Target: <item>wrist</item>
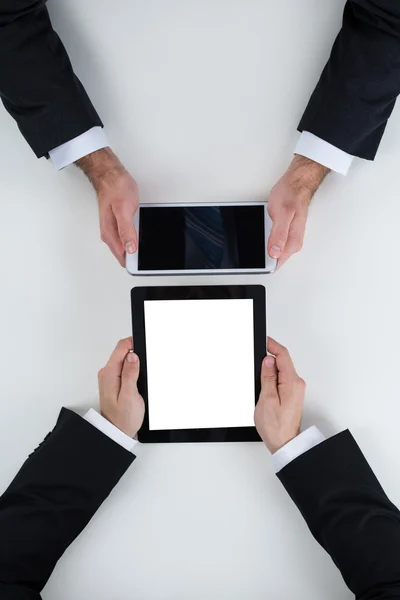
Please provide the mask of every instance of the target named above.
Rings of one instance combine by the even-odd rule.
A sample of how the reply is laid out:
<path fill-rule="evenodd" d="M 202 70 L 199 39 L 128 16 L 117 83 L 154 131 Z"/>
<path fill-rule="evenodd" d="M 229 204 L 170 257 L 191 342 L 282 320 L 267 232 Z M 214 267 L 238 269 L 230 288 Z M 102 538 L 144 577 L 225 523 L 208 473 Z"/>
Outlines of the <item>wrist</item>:
<path fill-rule="evenodd" d="M 286 436 L 272 440 L 268 440 L 265 444 L 272 455 L 279 451 L 279 450 L 285 446 L 299 435 L 300 431 L 299 429 L 295 434 Z"/>
<path fill-rule="evenodd" d="M 75 164 L 83 171 L 93 185 L 94 189 L 98 192 L 103 188 L 112 186 L 115 180 L 128 173 L 118 158 L 111 149 L 110 147 L 106 147 L 89 154 L 77 160 Z"/>
<path fill-rule="evenodd" d="M 105 411 L 101 410 L 100 413 L 102 417 L 127 436 L 133 439 L 137 434 L 137 429 L 129 423 L 124 422 L 124 420 L 113 415 L 108 414 Z"/>
<path fill-rule="evenodd" d="M 330 171 L 330 169 L 313 160 L 301 155 L 295 155 L 285 175 L 287 178 L 291 187 L 297 194 L 304 195 L 305 198 L 311 198 Z"/>

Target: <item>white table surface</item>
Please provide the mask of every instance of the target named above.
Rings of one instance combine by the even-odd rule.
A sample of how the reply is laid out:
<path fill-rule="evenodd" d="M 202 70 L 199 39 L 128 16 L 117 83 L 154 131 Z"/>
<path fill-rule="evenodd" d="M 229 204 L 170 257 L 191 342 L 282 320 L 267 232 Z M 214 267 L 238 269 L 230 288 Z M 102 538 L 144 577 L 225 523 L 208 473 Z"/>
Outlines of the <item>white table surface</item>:
<path fill-rule="evenodd" d="M 76 69 L 106 125 L 112 146 L 139 182 L 141 201 L 215 201 L 264 199 L 289 162 L 297 139 L 296 126 L 323 66 L 340 23 L 343 1 L 295 0 L 145 0 L 71 0 L 48 3 L 55 25 L 66 45 Z M 351 599 L 335 567 L 313 539 L 272 470 L 267 450 L 260 444 L 156 445 L 142 447 L 141 455 L 86 529 L 61 560 L 43 594 L 44 599 L 182 600 Z M 0 235 L 1 311 L 0 446 L 0 486 L 4 489 L 28 454 L 53 426 L 61 405 L 80 409 L 97 405 L 97 372 L 107 359 L 117 339 L 130 334 L 130 287 L 149 280 L 129 278 L 99 239 L 96 200 L 89 185 L 75 167 L 57 173 L 47 160 L 37 161 L 5 111 L 0 111 L 1 206 Z M 290 348 L 299 372 L 308 382 L 304 426 L 315 422 L 328 434 L 350 427 L 392 500 L 400 504 L 399 455 L 399 307 L 400 205 L 398 191 L 400 155 L 400 112 L 395 110 L 375 163 L 356 161 L 347 177 L 331 175 L 316 197 L 310 213 L 305 248 L 273 277 L 238 277 L 237 281 L 267 285 L 269 333 Z M 210 283 L 204 278 L 187 278 L 186 283 Z M 218 282 L 231 284 L 232 278 L 223 276 Z M 167 283 L 159 277 L 152 284 Z"/>

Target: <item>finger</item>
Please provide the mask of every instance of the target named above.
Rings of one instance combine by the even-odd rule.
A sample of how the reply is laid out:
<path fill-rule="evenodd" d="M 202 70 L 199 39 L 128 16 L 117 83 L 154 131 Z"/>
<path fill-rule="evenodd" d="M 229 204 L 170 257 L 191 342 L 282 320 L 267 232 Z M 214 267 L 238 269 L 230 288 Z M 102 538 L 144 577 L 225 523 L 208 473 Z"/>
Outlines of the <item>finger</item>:
<path fill-rule="evenodd" d="M 268 355 L 270 356 L 265 357 L 262 364 L 261 375 L 261 384 L 263 392 L 269 395 L 277 395 L 278 375 L 276 361 L 275 357 Z"/>
<path fill-rule="evenodd" d="M 137 236 L 133 221 L 135 210 L 135 205 L 127 202 L 123 202 L 113 208 L 115 215 L 120 242 L 127 253 L 132 254 L 137 250 Z"/>
<path fill-rule="evenodd" d="M 290 227 L 293 217 L 292 211 L 282 208 L 274 219 L 268 243 L 268 253 L 273 258 L 278 259 L 284 251 L 288 236 Z"/>
<path fill-rule="evenodd" d="M 122 339 L 118 342 L 107 363 L 105 369 L 111 372 L 116 376 L 121 376 L 122 370 L 126 356 L 132 348 L 133 342 L 131 337 L 127 337 L 129 338 Z"/>
<path fill-rule="evenodd" d="M 117 400 L 121 387 L 121 374 L 124 360 L 132 346 L 132 338 L 125 338 L 127 339 L 120 340 L 117 345 L 105 367 L 99 372 L 99 381 L 100 397 L 105 396 Z"/>
<path fill-rule="evenodd" d="M 113 254 L 122 266 L 125 266 L 125 251 L 120 240 L 116 221 L 114 216 L 111 210 L 102 221 L 100 227 L 101 233 L 101 237 L 102 241 L 106 243 L 110 249 Z"/>
<path fill-rule="evenodd" d="M 305 231 L 307 216 L 300 215 L 296 215 L 293 220 L 290 226 L 288 236 L 283 255 L 280 259 L 284 259 L 281 264 L 290 258 L 294 254 L 298 252 L 302 249 Z"/>
<path fill-rule="evenodd" d="M 268 350 L 271 354 L 275 355 L 276 360 L 276 364 L 278 372 L 278 377 L 279 383 L 287 383 L 293 381 L 293 379 L 297 377 L 296 371 L 290 355 L 287 349 L 272 338 L 268 336 Z"/>
<path fill-rule="evenodd" d="M 288 260 L 289 260 L 290 256 L 285 254 L 284 255 L 280 257 L 277 265 L 276 270 L 281 269 Z"/>
<path fill-rule="evenodd" d="M 137 383 L 139 375 L 140 369 L 140 363 L 139 358 L 136 353 L 130 352 L 126 357 L 123 366 L 122 372 L 121 389 L 121 393 L 127 398 L 132 398 L 137 391 Z"/>
<path fill-rule="evenodd" d="M 291 253 L 287 253 L 286 250 L 287 246 L 286 245 L 285 251 L 281 256 L 278 261 L 277 268 L 277 270 L 283 267 L 286 262 L 290 259 L 292 255 Z"/>
<path fill-rule="evenodd" d="M 272 356 L 268 356 L 264 358 L 261 369 L 261 391 L 259 400 L 264 406 L 268 406 L 271 408 L 280 404 L 280 399 L 278 391 L 278 374 L 276 364 L 276 359 Z"/>
<path fill-rule="evenodd" d="M 108 243 L 106 242 L 109 247 L 109 248 L 114 256 L 122 267 L 125 267 L 126 263 L 125 258 L 125 253 L 122 248 L 122 246 L 118 245 L 118 247 L 114 244 L 112 242 Z"/>

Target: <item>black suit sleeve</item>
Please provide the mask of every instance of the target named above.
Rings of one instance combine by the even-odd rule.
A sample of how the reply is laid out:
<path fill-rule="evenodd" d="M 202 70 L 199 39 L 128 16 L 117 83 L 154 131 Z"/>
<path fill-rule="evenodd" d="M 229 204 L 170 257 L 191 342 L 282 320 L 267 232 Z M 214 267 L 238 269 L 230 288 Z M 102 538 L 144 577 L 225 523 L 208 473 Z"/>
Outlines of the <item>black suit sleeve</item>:
<path fill-rule="evenodd" d="M 24 464 L 18 474 L 0 499 L 0 599 L 5 600 L 39 600 L 41 591 L 62 554 L 83 529 L 135 458 L 133 454 L 124 449 L 73 412 L 62 408 L 56 426 Z"/>
<path fill-rule="evenodd" d="M 278 476 L 305 519 L 314 537 L 329 554 L 340 571 L 347 585 L 359 600 L 400 599 L 400 513 L 387 497 L 351 434 L 346 431 L 320 444 L 296 459 L 279 472 Z"/>
<path fill-rule="evenodd" d="M 0 0 L 0 96 L 6 109 L 15 119 L 20 130 L 37 157 L 45 156 L 49 151 L 81 134 L 91 128 L 102 124 L 82 85 L 74 73 L 64 46 L 53 29 L 44 0 Z"/>
<path fill-rule="evenodd" d="M 400 90 L 400 2 L 396 0 L 349 0 L 345 5 L 342 28 L 335 42 L 329 59 L 299 125 L 299 131 L 308 131 L 353 155 L 372 160 L 375 156 L 387 123 Z"/>

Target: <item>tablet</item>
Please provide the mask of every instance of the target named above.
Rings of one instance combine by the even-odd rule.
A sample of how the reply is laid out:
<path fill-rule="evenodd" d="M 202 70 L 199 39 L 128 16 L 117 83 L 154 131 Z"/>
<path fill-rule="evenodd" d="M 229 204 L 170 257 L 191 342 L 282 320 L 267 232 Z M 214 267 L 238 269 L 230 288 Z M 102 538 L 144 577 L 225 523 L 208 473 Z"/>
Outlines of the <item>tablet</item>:
<path fill-rule="evenodd" d="M 266 353 L 266 289 L 259 285 L 220 286 L 138 287 L 131 290 L 133 333 L 135 350 L 141 362 L 138 386 L 146 405 L 145 420 L 138 437 L 140 442 L 185 442 L 260 441 L 254 425 L 254 408 L 259 395 L 261 363 Z"/>

